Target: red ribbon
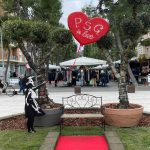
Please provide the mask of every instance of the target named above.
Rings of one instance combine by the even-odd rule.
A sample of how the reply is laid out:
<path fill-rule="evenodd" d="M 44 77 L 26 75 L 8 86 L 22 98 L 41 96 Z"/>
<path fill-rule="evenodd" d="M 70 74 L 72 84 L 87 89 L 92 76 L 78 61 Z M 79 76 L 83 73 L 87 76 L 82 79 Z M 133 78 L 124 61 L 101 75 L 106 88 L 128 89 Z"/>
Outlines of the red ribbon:
<path fill-rule="evenodd" d="M 76 52 L 76 57 L 73 64 L 70 68 L 68 73 L 67 74 L 67 75 L 64 79 L 64 82 L 66 80 L 67 76 L 68 76 L 70 75 L 72 70 L 73 70 L 76 65 L 75 66 L 76 62 L 77 57 L 78 58 L 81 48 L 82 47 L 83 47 L 81 44 L 80 45 Z"/>

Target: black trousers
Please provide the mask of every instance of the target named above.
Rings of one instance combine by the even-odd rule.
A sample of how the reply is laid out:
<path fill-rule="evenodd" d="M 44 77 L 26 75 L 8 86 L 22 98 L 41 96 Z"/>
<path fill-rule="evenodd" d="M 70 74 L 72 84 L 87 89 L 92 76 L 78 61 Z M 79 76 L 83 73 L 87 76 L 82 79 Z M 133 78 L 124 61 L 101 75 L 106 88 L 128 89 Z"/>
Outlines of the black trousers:
<path fill-rule="evenodd" d="M 29 116 L 27 120 L 27 124 L 28 132 L 33 131 L 34 131 L 34 126 L 33 128 L 34 120 L 34 116 Z"/>

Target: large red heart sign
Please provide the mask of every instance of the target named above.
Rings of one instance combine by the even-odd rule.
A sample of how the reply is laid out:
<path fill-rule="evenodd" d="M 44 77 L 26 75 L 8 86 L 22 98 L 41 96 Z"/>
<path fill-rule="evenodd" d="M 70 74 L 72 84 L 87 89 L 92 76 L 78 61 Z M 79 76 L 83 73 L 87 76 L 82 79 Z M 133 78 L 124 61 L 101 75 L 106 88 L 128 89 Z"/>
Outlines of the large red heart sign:
<path fill-rule="evenodd" d="M 73 12 L 75 13 L 71 13 L 68 17 L 68 25 L 70 30 L 77 41 L 82 45 L 84 45 L 96 42 L 98 40 L 103 36 L 106 35 L 109 30 L 109 24 L 103 19 L 99 17 L 93 18 L 88 18 L 84 13 L 80 12 Z"/>

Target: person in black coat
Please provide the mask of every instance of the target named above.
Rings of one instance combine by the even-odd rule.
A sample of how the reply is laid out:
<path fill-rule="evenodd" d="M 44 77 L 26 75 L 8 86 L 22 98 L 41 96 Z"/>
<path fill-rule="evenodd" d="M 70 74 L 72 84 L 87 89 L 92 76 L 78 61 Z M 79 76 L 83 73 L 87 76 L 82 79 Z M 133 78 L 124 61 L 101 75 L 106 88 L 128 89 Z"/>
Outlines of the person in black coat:
<path fill-rule="evenodd" d="M 94 69 L 93 71 L 92 69 L 91 78 L 93 82 L 93 87 L 97 87 L 97 81 L 96 83 L 97 79 L 97 73 Z"/>
<path fill-rule="evenodd" d="M 74 69 L 72 72 L 72 86 L 76 86 L 76 81 L 77 75 Z"/>
<path fill-rule="evenodd" d="M 2 82 L 1 78 L 0 80 L 0 88 L 3 89 L 4 85 Z"/>
<path fill-rule="evenodd" d="M 0 80 L 0 94 L 3 92 L 4 84 L 3 85 L 1 78 Z"/>
<path fill-rule="evenodd" d="M 34 129 L 33 124 L 34 126 L 34 120 L 35 116 L 40 116 L 45 114 L 39 106 L 37 102 L 36 101 L 37 96 L 35 92 L 36 88 L 37 89 L 44 84 L 46 83 L 43 83 L 37 87 L 34 88 L 34 83 L 31 76 L 30 78 L 29 76 L 27 83 L 26 82 L 27 89 L 25 93 L 25 115 L 27 118 L 27 125 L 28 133 L 32 133 L 37 132 Z"/>
<path fill-rule="evenodd" d="M 106 74 L 104 70 L 101 70 L 100 76 L 101 78 L 101 83 L 102 87 L 105 87 L 107 82 L 106 79 L 107 81 L 106 76 Z"/>

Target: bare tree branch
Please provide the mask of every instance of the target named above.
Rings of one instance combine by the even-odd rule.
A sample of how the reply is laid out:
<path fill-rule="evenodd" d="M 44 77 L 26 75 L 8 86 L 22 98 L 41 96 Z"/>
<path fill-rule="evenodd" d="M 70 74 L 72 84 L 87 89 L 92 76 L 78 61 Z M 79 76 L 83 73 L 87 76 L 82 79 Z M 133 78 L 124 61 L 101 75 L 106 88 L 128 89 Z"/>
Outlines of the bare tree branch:
<path fill-rule="evenodd" d="M 46 62 L 46 61 L 50 56 L 56 47 L 51 48 L 50 50 L 43 59 L 44 60 L 40 62 L 40 66 Z"/>
<path fill-rule="evenodd" d="M 120 75 L 117 71 L 115 67 L 111 57 L 108 51 L 108 50 L 103 48 L 102 51 L 107 60 L 107 61 L 113 72 L 116 78 L 119 79 L 120 77 Z"/>
<path fill-rule="evenodd" d="M 18 45 L 21 50 L 23 54 L 26 58 L 30 67 L 36 72 L 38 72 L 36 70 L 37 66 L 34 62 L 29 53 L 26 49 L 23 42 L 19 43 L 18 44 Z"/>

